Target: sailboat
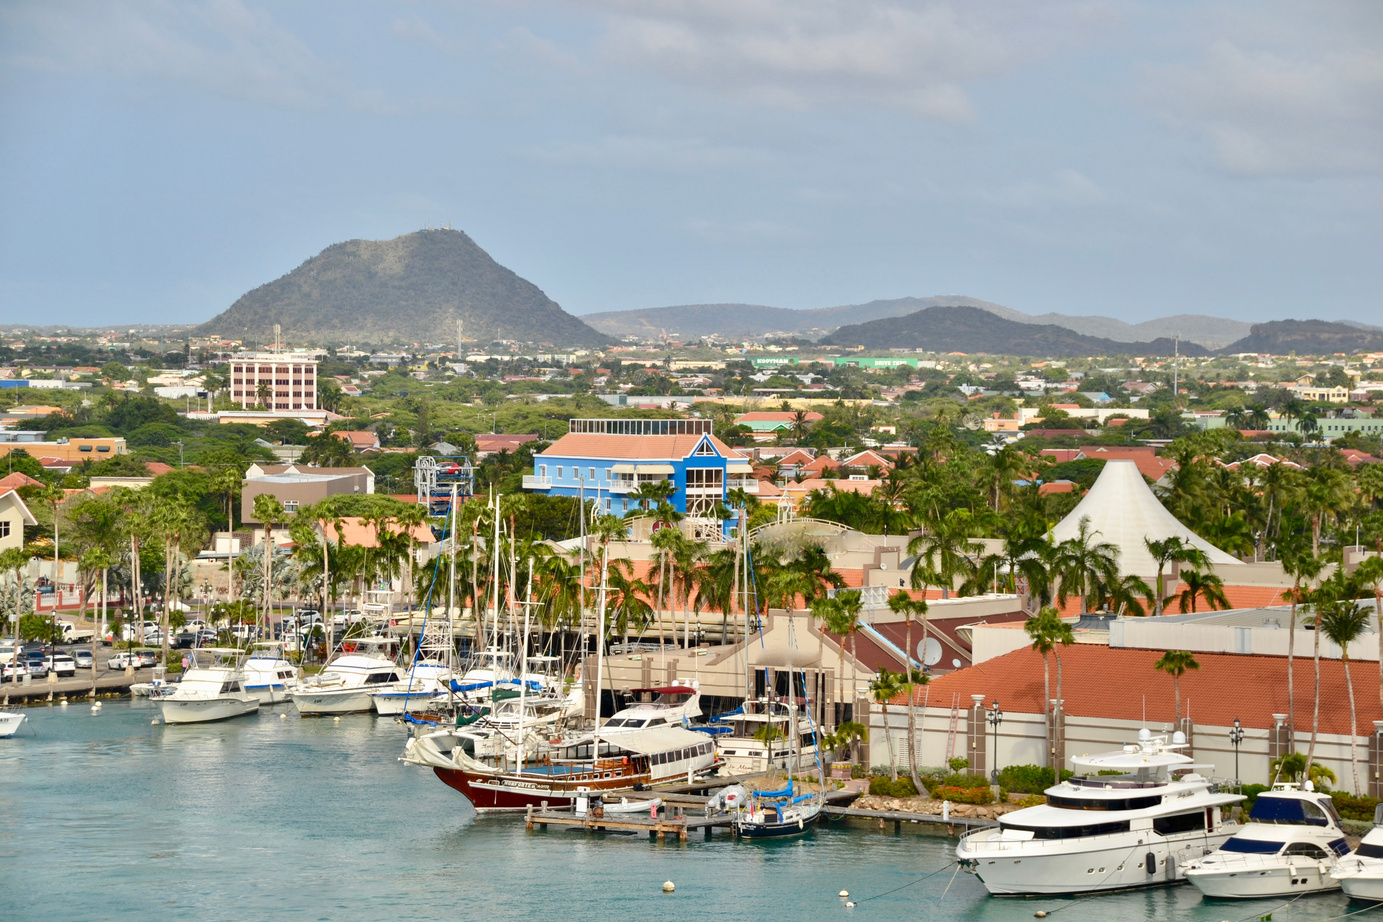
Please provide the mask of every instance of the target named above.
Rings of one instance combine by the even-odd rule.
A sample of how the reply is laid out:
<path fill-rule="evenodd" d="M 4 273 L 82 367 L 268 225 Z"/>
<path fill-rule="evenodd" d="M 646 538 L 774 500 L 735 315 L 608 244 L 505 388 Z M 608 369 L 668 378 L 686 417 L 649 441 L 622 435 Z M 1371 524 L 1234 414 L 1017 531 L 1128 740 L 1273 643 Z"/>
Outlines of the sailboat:
<path fill-rule="evenodd" d="M 789 777 L 785 788 L 769 791 L 753 790 L 734 811 L 731 822 L 735 834 L 748 839 L 786 838 L 804 834 L 814 828 L 819 819 L 825 800 L 825 780 L 824 769 L 815 744 L 815 730 L 811 717 L 810 701 L 806 699 L 806 683 L 803 675 L 803 709 L 809 734 L 801 735 L 792 729 L 786 743 L 789 749 L 788 766 Z M 819 781 L 818 789 L 800 790 L 794 777 L 806 752 L 815 760 Z M 789 695 L 786 726 L 792 728 L 798 727 L 796 699 Z M 775 723 L 763 723 L 766 749 L 771 753 Z M 797 673 L 790 673 L 789 684 L 796 678 Z M 801 744 L 809 739 L 810 747 Z"/>

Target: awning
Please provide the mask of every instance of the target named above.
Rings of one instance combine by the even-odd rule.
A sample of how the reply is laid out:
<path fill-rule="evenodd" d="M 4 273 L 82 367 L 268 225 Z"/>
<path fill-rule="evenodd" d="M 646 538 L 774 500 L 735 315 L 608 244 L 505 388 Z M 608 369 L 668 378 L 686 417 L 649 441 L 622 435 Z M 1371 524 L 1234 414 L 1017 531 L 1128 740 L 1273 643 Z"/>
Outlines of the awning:
<path fill-rule="evenodd" d="M 734 473 L 752 473 L 753 467 L 750 462 L 742 460 L 732 460 L 727 463 L 727 472 Z"/>
<path fill-rule="evenodd" d="M 635 473 L 635 465 L 628 463 L 620 463 L 613 465 L 610 469 L 612 473 L 621 474 L 631 474 Z"/>
<path fill-rule="evenodd" d="M 637 467 L 637 474 L 656 474 L 671 475 L 675 473 L 674 467 L 669 464 L 639 464 Z"/>

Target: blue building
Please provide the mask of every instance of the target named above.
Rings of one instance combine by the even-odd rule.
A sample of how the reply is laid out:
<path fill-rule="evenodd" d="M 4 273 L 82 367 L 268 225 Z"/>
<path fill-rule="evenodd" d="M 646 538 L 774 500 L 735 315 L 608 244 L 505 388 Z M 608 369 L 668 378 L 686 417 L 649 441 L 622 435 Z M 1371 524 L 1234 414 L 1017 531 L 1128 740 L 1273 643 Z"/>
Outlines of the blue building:
<path fill-rule="evenodd" d="M 524 489 L 536 492 L 594 500 L 606 513 L 622 516 L 639 511 L 639 503 L 634 495 L 643 483 L 670 481 L 674 487 L 669 502 L 692 521 L 694 531 L 702 531 L 714 523 L 717 529 L 724 527 L 715 513 L 732 488 L 758 492 L 750 461 L 712 435 L 712 421 L 696 419 L 572 419 L 568 433 L 534 458 L 534 474 L 524 477 Z"/>

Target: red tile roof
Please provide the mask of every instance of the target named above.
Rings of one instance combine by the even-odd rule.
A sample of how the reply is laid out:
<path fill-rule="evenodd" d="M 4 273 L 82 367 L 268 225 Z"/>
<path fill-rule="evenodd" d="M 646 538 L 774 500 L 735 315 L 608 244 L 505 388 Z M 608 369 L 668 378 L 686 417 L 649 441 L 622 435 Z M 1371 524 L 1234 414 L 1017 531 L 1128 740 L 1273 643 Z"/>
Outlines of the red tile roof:
<path fill-rule="evenodd" d="M 737 423 L 760 422 L 783 422 L 791 425 L 797 417 L 794 411 L 753 411 L 742 414 L 735 418 Z M 811 411 L 804 413 L 804 422 L 815 422 L 824 419 L 824 415 Z"/>
<path fill-rule="evenodd" d="M 1108 460 L 1130 460 L 1134 462 L 1143 476 L 1154 482 L 1158 481 L 1169 471 L 1177 467 L 1173 460 L 1155 456 L 1151 447 L 1121 447 L 1092 445 L 1081 447 L 1079 457 Z"/>
<path fill-rule="evenodd" d="M 22 472 L 15 471 L 0 479 L 0 495 L 12 490 L 25 486 L 32 486 L 36 485 L 41 486 L 42 482 Z"/>
<path fill-rule="evenodd" d="M 1154 726 L 1172 723 L 1176 715 L 1173 677 L 1152 668 L 1162 651 L 1113 648 L 1079 643 L 1062 649 L 1062 696 L 1072 716 L 1146 722 Z M 1273 725 L 1272 713 L 1287 713 L 1286 657 L 1195 653 L 1200 668 L 1186 672 L 1180 679 L 1183 714 L 1199 724 L 1230 726 L 1237 716 L 1247 728 L 1266 729 Z M 933 680 L 929 695 L 947 703 L 956 695 L 968 703 L 972 694 L 983 694 L 987 703 L 998 697 L 1003 709 L 1016 713 L 1042 713 L 1043 667 L 1041 656 L 1024 648 Z M 1321 733 L 1348 735 L 1350 717 L 1343 665 L 1339 660 L 1321 660 Z M 1359 733 L 1367 734 L 1373 720 L 1383 719 L 1379 701 L 1379 676 L 1376 664 L 1359 662 L 1351 665 Z M 1309 656 L 1298 659 L 1294 672 L 1297 733 L 1309 733 L 1313 700 L 1313 671 Z M 1056 696 L 1056 662 L 1051 662 L 1051 695 Z M 896 702 L 907 703 L 903 695 Z"/>

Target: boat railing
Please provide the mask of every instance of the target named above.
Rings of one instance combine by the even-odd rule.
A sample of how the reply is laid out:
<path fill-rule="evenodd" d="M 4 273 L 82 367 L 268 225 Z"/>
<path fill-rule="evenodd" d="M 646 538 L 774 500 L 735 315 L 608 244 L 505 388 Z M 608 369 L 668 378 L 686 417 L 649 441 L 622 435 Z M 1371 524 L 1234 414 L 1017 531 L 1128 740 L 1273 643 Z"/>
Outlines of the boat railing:
<path fill-rule="evenodd" d="M 980 838 L 986 834 L 999 832 L 1002 827 L 998 823 L 971 830 L 962 836 L 960 842 L 970 852 L 996 852 L 1014 850 L 1030 850 L 1034 848 L 1049 849 L 1060 849 L 1072 844 L 1124 835 L 1124 831 L 1084 836 L 1049 839 L 1045 838 L 1006 839 L 995 836 Z"/>
<path fill-rule="evenodd" d="M 1164 780 L 1144 781 L 1137 781 L 1115 776 L 1074 776 L 1066 781 L 1073 786 L 1098 789 L 1141 790 L 1165 787 L 1170 783 Z"/>

